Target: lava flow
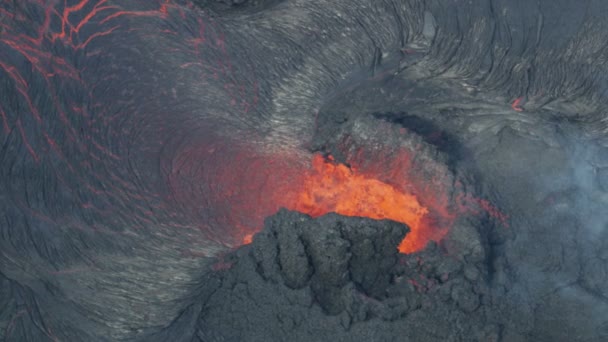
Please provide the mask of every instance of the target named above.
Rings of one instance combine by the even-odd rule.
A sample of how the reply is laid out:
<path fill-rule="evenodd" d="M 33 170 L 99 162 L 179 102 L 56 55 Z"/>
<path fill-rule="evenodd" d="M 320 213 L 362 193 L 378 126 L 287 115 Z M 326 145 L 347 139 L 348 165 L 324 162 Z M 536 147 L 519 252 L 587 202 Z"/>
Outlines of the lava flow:
<path fill-rule="evenodd" d="M 410 253 L 420 251 L 431 241 L 439 242 L 448 232 L 458 214 L 450 210 L 449 192 L 435 179 L 420 175 L 406 151 L 391 154 L 384 164 L 371 163 L 371 158 L 365 158 L 366 162 L 360 162 L 356 159 L 350 160 L 349 166 L 337 162 L 330 157 L 325 158 L 319 154 L 312 155 L 309 163 L 303 164 L 291 156 L 263 155 L 254 156 L 246 150 L 229 153 L 238 165 L 247 165 L 247 174 L 242 173 L 242 168 L 233 167 L 233 163 L 220 170 L 214 170 L 209 180 L 213 197 L 209 202 L 215 205 L 208 211 L 221 228 L 215 231 L 218 240 L 223 235 L 231 236 L 231 245 L 250 244 L 253 239 L 253 235 L 263 227 L 265 218 L 276 213 L 281 207 L 316 217 L 333 212 L 341 215 L 393 220 L 407 225 L 411 230 L 398 246 L 400 253 Z M 211 159 L 209 155 L 202 157 L 211 165 L 228 155 L 223 153 L 213 153 L 219 160 Z M 183 203 L 196 203 L 196 200 L 186 198 Z M 186 188 L 175 183 L 172 188 Z"/>
<path fill-rule="evenodd" d="M 316 217 L 332 212 L 347 216 L 354 216 L 367 217 L 375 219 L 388 219 L 404 223 L 410 227 L 411 231 L 399 246 L 399 251 L 404 254 L 422 250 L 430 240 L 439 240 L 448 231 L 434 226 L 429 217 L 431 210 L 420 203 L 419 199 L 413 194 L 402 191 L 394 186 L 360 173 L 342 164 L 335 163 L 331 157 L 327 161 L 320 155 L 315 155 L 312 164 L 312 169 L 307 175 L 294 207 L 290 208 L 307 214 Z"/>

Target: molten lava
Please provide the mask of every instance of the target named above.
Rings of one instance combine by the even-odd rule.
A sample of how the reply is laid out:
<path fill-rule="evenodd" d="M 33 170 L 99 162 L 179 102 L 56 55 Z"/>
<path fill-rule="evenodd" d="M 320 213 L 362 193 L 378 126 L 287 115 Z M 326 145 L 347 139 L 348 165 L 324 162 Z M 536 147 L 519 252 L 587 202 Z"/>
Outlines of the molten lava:
<path fill-rule="evenodd" d="M 302 159 L 302 155 L 286 153 L 258 154 L 239 146 L 207 143 L 190 147 L 177 155 L 172 165 L 182 165 L 178 170 L 169 172 L 169 187 L 174 190 L 171 200 L 180 204 L 186 218 L 193 217 L 194 223 L 205 222 L 203 226 L 195 226 L 208 239 L 233 247 L 251 243 L 255 234 L 263 228 L 265 218 L 274 214 L 281 208 L 297 211 L 316 217 L 332 212 L 347 216 L 357 216 L 378 219 L 387 219 L 408 224 L 410 231 L 397 248 L 402 254 L 420 251 L 431 241 L 440 242 L 446 235 L 461 215 L 478 215 L 486 213 L 508 227 L 508 216 L 503 214 L 488 201 L 477 198 L 463 191 L 460 182 L 454 182 L 440 165 L 426 160 L 413 158 L 413 152 L 405 148 L 374 151 L 359 150 L 347 159 L 350 167 L 317 154 L 311 156 L 311 162 Z M 205 160 L 204 167 L 189 167 L 193 161 Z M 202 188 L 191 186 L 202 179 L 207 186 Z M 191 206 L 202 201 L 208 205 Z"/>
<path fill-rule="evenodd" d="M 367 217 L 375 219 L 388 219 L 404 223 L 410 227 L 411 231 L 399 246 L 399 251 L 403 253 L 410 253 L 423 249 L 429 240 L 437 240 L 444 236 L 443 230 L 435 228 L 428 218 L 429 208 L 423 206 L 415 195 L 401 191 L 395 187 L 349 168 L 345 165 L 336 163 L 332 159 L 326 160 L 321 155 L 315 155 L 313 159 L 313 167 L 306 177 L 301 191 L 293 209 L 316 217 L 332 212 L 347 216 L 354 216 Z"/>
<path fill-rule="evenodd" d="M 277 212 L 281 207 L 317 217 L 332 212 L 347 216 L 367 217 L 374 219 L 388 219 L 406 224 L 411 230 L 398 246 L 400 253 L 410 253 L 422 250 L 430 240 L 438 242 L 447 234 L 456 217 L 451 211 L 448 193 L 431 178 L 418 176 L 408 154 L 403 151 L 391 154 L 390 159 L 380 155 L 378 160 L 386 160 L 385 164 L 371 163 L 372 158 L 365 158 L 363 162 L 354 159 L 349 161 L 350 167 L 318 154 L 312 156 L 311 164 L 306 165 L 289 156 L 268 155 L 253 157 L 245 151 L 231 158 L 241 165 L 248 165 L 248 171 L 245 177 L 241 168 L 229 167 L 219 172 L 214 172 L 212 182 L 216 196 L 212 202 L 217 204 L 210 210 L 217 218 L 223 230 L 218 232 L 232 236 L 238 245 L 251 243 L 255 233 L 261 230 L 265 218 Z M 229 233 L 225 227 L 233 227 Z"/>

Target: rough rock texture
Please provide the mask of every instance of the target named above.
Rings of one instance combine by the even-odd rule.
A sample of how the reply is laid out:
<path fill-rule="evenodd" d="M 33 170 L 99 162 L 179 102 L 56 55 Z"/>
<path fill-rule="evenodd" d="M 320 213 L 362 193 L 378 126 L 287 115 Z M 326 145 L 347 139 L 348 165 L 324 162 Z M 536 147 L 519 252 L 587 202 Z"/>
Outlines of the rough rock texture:
<path fill-rule="evenodd" d="M 328 214 L 317 219 L 299 213 L 282 210 L 267 220 L 264 230 L 254 237 L 253 243 L 223 257 L 229 266 L 211 276 L 220 284 L 203 308 L 199 323 L 200 336 L 203 341 L 280 341 L 284 340 L 305 341 L 391 341 L 395 340 L 412 341 L 604 341 L 607 333 L 600 307 L 593 304 L 593 296 L 579 293 L 569 285 L 559 287 L 556 291 L 534 298 L 537 279 L 513 279 L 513 269 L 500 250 L 501 246 L 486 243 L 475 227 L 479 222 L 462 220 L 440 244 L 432 242 L 421 252 L 407 255 L 397 254 L 395 247 L 408 228 L 400 223 Z M 595 306 L 598 311 L 588 311 Z"/>
<path fill-rule="evenodd" d="M 221 285 L 205 305 L 199 322 L 204 338 L 229 341 L 279 341 L 284 340 L 309 341 L 314 339 L 343 341 L 392 340 L 429 341 L 498 341 L 501 331 L 497 323 L 488 319 L 491 299 L 487 284 L 488 276 L 483 253 L 454 256 L 435 243 L 431 243 L 423 252 L 413 255 L 399 255 L 396 247 L 408 230 L 405 225 L 386 220 L 382 221 L 329 214 L 316 219 L 299 213 L 282 210 L 266 221 L 265 229 L 255 236 L 252 244 L 241 248 L 229 256 L 231 266 L 215 275 L 221 280 Z"/>
<path fill-rule="evenodd" d="M 476 341 L 608 341 L 608 214 L 608 46 L 607 0 L 286 0 L 278 1 L 100 0 L 0 0 L 0 338 L 9 341 L 219 341 L 223 340 L 382 341 L 472 340 Z M 246 234 L 261 230 L 263 218 L 278 212 L 276 201 L 310 163 L 313 152 L 330 152 L 342 161 L 356 161 L 396 185 L 410 182 L 394 155 L 401 148 L 413 153 L 414 175 L 432 185 L 424 193 L 437 197 L 447 187 L 447 199 L 454 202 L 461 194 L 478 196 L 480 216 L 463 215 L 442 242 L 420 253 L 403 257 L 378 253 L 345 226 L 393 231 L 394 223 L 323 218 L 345 223 L 338 229 L 331 221 L 323 231 L 310 219 L 304 224 L 283 211 L 266 230 L 279 232 L 255 254 L 263 239 L 233 252 Z M 389 242 L 373 235 L 365 235 L 375 247 Z"/>
<path fill-rule="evenodd" d="M 309 285 L 315 299 L 328 314 L 337 314 L 343 311 L 347 302 L 352 301 L 348 297 L 349 290 L 357 289 L 367 296 L 382 299 L 391 279 L 390 270 L 394 267 L 398 253 L 396 247 L 408 231 L 402 224 L 361 219 L 341 217 L 334 214 L 329 214 L 317 220 L 310 220 L 306 215 L 282 211 L 267 222 L 269 229 L 256 236 L 256 242 L 253 246 L 253 255 L 257 263 L 257 269 L 266 280 L 279 281 L 273 278 L 277 273 L 282 275 L 284 283 L 290 288 L 299 289 Z"/>

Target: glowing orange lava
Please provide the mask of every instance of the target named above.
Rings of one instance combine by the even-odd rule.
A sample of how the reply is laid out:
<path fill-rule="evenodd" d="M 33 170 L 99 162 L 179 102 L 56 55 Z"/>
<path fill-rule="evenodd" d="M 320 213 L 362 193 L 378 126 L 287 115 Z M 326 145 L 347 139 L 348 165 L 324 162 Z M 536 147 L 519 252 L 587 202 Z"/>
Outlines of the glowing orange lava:
<path fill-rule="evenodd" d="M 313 161 L 313 167 L 305 179 L 294 209 L 312 216 L 316 217 L 332 212 L 347 216 L 369 217 L 375 219 L 388 219 L 404 223 L 410 227 L 411 231 L 398 247 L 401 253 L 410 253 L 423 249 L 428 241 L 437 237 L 436 230 L 426 218 L 429 213 L 429 209 L 422 205 L 415 195 L 401 191 L 393 186 L 368 176 L 359 173 L 342 164 L 334 163 L 331 159 L 327 161 L 320 155 L 315 155 Z"/>
<path fill-rule="evenodd" d="M 253 239 L 253 233 L 248 233 L 250 234 L 246 234 L 243 238 L 243 240 L 242 242 L 244 245 L 252 243 Z"/>

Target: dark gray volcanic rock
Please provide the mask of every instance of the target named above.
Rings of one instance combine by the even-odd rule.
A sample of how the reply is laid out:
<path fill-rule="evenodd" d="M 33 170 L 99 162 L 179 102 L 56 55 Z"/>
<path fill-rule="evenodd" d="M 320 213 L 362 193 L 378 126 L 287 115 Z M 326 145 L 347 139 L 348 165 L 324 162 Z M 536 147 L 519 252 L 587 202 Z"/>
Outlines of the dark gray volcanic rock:
<path fill-rule="evenodd" d="M 492 322 L 488 313 L 492 307 L 483 257 L 471 255 L 465 257 L 449 254 L 439 245 L 431 242 L 423 252 L 411 255 L 399 255 L 396 247 L 409 230 L 405 225 L 387 220 L 382 221 L 329 214 L 316 219 L 300 213 L 283 210 L 266 220 L 265 229 L 255 236 L 252 244 L 239 249 L 229 256 L 231 267 L 216 274 L 222 284 L 205 305 L 199 324 L 206 338 L 228 341 L 370 341 L 498 341 L 501 331 L 497 322 Z"/>
<path fill-rule="evenodd" d="M 261 275 L 267 279 L 273 279 L 274 274 L 281 274 L 285 285 L 298 290 L 309 284 L 316 301 L 330 314 L 337 314 L 344 310 L 348 294 L 344 292 L 344 288 L 359 289 L 363 295 L 382 299 L 391 279 L 391 271 L 397 261 L 398 252 L 396 247 L 409 230 L 404 225 L 389 221 L 378 221 L 344 217 L 334 214 L 329 214 L 313 221 L 305 215 L 283 210 L 267 220 L 267 229 L 257 235 L 253 247 L 253 254 Z"/>
<path fill-rule="evenodd" d="M 205 303 L 199 320 L 200 336 L 203 341 L 514 341 L 604 341 L 607 335 L 606 325 L 596 325 L 603 317 L 579 316 L 587 311 L 593 297 L 582 298 L 574 292 L 568 294 L 568 287 L 538 298 L 533 298 L 535 280 L 521 279 L 513 280 L 509 265 L 500 251 L 500 244 L 481 243 L 487 238 L 477 232 L 478 220 L 461 219 L 440 244 L 431 241 L 423 251 L 409 255 L 398 254 L 395 247 L 408 230 L 405 225 L 386 220 L 381 221 L 330 214 L 314 219 L 296 212 L 283 210 L 267 219 L 264 230 L 255 236 L 252 243 L 224 256 L 222 262 L 231 265 L 210 275 L 218 285 Z M 540 250 L 529 253 L 544 253 Z"/>

